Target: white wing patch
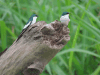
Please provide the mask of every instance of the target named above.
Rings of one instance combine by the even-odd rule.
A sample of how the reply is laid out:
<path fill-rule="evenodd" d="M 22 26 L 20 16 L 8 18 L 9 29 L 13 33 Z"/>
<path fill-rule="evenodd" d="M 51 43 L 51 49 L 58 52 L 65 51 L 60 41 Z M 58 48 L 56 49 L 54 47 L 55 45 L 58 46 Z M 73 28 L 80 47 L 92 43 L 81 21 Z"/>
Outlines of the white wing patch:
<path fill-rule="evenodd" d="M 37 17 L 33 17 L 32 23 L 31 22 L 31 21 L 27 24 L 25 25 L 23 29 L 27 28 L 30 24 L 31 23 L 32 24 L 34 24 L 36 21 Z"/>
<path fill-rule="evenodd" d="M 30 24 L 31 20 L 29 23 L 25 25 L 23 29 L 27 28 Z"/>

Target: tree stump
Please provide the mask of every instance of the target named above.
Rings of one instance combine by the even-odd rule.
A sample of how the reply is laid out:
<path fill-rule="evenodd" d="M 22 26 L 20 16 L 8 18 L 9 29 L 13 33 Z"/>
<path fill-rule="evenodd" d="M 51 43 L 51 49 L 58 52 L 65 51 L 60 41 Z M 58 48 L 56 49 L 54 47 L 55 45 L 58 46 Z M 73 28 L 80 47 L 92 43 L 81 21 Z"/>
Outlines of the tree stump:
<path fill-rule="evenodd" d="M 42 72 L 46 65 L 64 46 L 70 39 L 69 32 L 69 30 L 67 26 L 56 20 L 55 21 L 49 24 L 45 24 L 47 23 L 43 21 L 39 21 L 32 25 L 30 25 L 30 26 L 25 32 L 21 38 L 17 41 L 15 39 L 15 41 L 0 57 L 0 75 L 21 75 L 18 73 L 22 72 L 25 75 L 38 75 Z M 32 72 L 34 73 L 30 73 L 30 71 Z"/>

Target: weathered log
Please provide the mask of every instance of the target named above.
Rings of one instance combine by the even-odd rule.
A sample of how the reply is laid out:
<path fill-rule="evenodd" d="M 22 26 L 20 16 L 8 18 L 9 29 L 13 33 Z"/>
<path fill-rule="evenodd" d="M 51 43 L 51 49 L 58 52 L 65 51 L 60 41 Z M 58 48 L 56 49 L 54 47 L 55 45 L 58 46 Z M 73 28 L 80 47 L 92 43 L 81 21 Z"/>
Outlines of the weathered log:
<path fill-rule="evenodd" d="M 41 73 L 48 62 L 62 49 L 60 48 L 63 48 L 66 43 L 70 40 L 69 31 L 68 27 L 64 25 L 60 22 L 56 20 L 56 21 L 53 22 L 49 24 L 47 24 L 43 21 L 40 21 L 30 26 L 19 40 L 16 43 L 16 39 L 15 41 L 0 57 L 0 75 L 19 75 L 20 72 L 23 72 L 24 75 L 39 75 Z M 33 71 L 34 73 L 30 73 L 31 70 L 31 72 Z"/>

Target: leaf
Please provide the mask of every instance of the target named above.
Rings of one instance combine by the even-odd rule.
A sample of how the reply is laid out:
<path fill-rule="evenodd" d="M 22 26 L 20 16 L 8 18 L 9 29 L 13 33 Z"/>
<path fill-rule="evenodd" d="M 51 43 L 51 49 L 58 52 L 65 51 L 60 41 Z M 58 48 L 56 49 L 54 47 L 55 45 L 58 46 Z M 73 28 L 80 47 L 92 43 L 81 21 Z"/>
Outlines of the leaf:
<path fill-rule="evenodd" d="M 0 21 L 0 25 L 1 35 L 1 40 L 2 50 L 0 50 L 1 51 L 3 51 L 6 47 L 6 34 L 7 36 L 6 31 L 6 26 L 4 21 Z"/>

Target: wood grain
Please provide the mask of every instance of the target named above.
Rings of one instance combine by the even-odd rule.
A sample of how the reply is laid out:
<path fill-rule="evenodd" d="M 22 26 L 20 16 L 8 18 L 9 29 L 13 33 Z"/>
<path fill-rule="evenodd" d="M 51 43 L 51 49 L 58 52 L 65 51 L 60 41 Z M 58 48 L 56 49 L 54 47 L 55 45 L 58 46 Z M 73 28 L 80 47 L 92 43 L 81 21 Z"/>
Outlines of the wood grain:
<path fill-rule="evenodd" d="M 19 74 L 20 72 L 23 73 L 25 75 L 39 75 L 43 70 L 48 63 L 61 49 L 62 48 L 65 46 L 70 39 L 69 32 L 69 30 L 67 26 L 60 23 L 59 21 L 55 20 L 55 21 L 49 24 L 45 24 L 47 23 L 43 21 L 40 21 L 30 26 L 23 35 L 18 41 L 15 40 L 13 44 L 0 56 L 0 75 L 21 75 Z M 32 72 L 34 73 L 31 73 Z"/>

